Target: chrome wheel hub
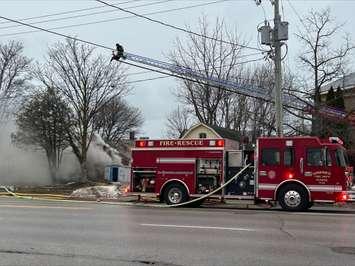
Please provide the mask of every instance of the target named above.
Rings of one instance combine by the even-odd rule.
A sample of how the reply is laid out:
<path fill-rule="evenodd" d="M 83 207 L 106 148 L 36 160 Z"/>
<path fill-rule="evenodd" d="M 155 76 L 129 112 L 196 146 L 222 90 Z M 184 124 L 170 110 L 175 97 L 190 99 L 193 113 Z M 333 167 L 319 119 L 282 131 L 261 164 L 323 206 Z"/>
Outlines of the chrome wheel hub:
<path fill-rule="evenodd" d="M 177 204 L 181 202 L 182 198 L 182 193 L 179 189 L 175 188 L 171 188 L 173 189 L 170 189 L 168 195 L 170 202 L 174 203 L 172 204 Z"/>
<path fill-rule="evenodd" d="M 287 192 L 286 192 L 284 196 L 284 202 L 285 202 L 287 206 L 292 207 L 298 207 L 300 205 L 301 201 L 301 196 L 297 191 L 291 190 Z"/>

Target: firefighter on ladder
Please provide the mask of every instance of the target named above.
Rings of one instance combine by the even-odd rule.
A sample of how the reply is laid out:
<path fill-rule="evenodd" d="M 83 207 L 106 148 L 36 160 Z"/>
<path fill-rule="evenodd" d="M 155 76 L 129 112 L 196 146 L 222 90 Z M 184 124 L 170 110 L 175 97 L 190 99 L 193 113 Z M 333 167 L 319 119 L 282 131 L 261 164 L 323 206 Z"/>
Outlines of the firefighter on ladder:
<path fill-rule="evenodd" d="M 110 62 L 114 60 L 119 61 L 122 57 L 122 59 L 126 59 L 126 58 L 124 54 L 124 50 L 123 46 L 118 43 L 116 43 L 116 51 L 113 51 L 112 53 L 112 57 L 110 61 Z"/>

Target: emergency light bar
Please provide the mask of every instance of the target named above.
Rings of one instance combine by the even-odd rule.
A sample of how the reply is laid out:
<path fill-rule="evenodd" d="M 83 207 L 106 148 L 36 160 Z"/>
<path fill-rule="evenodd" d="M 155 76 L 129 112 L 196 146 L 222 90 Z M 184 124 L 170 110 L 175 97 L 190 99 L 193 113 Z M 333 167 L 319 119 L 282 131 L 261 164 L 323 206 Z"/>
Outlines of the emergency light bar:
<path fill-rule="evenodd" d="M 197 147 L 195 148 L 202 147 L 206 148 L 210 147 L 223 148 L 225 145 L 225 140 L 223 139 L 179 139 L 177 140 L 139 140 L 135 141 L 135 147 L 138 148 L 188 148 Z"/>

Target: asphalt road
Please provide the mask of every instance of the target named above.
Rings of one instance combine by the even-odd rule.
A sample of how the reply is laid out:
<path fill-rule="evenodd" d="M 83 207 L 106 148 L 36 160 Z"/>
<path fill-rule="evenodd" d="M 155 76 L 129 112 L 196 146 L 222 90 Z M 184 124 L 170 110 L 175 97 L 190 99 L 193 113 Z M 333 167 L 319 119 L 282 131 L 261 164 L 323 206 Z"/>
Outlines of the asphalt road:
<path fill-rule="evenodd" d="M 253 210 L 231 209 L 227 210 L 205 209 L 163 209 L 143 207 L 116 206 L 91 203 L 70 203 L 22 200 L 0 198 L 0 265 L 135 265 L 186 266 L 199 265 L 270 265 L 274 266 L 281 265 L 355 265 L 355 210 L 330 208 L 331 209 L 318 209 L 305 213 L 290 213 L 274 210 Z"/>

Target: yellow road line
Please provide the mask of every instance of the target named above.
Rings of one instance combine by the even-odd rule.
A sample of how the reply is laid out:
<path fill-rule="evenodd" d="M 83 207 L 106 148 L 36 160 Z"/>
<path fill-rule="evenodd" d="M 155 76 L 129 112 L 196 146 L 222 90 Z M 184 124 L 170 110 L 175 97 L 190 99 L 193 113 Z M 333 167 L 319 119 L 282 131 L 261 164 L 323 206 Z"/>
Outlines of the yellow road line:
<path fill-rule="evenodd" d="M 16 193 L 16 195 L 21 196 L 42 196 L 57 197 L 68 198 L 71 196 L 67 195 L 53 194 L 49 194 L 33 193 Z M 6 192 L 0 192 L 0 195 L 10 195 L 10 193 Z"/>
<path fill-rule="evenodd" d="M 0 204 L 0 209 L 1 207 L 6 208 L 24 208 L 41 209 L 60 209 L 77 210 L 90 210 L 93 208 L 83 207 L 73 207 L 55 206 L 51 206 L 41 205 L 37 206 L 31 205 L 20 205 L 10 204 L 6 205 L 4 204 Z"/>

